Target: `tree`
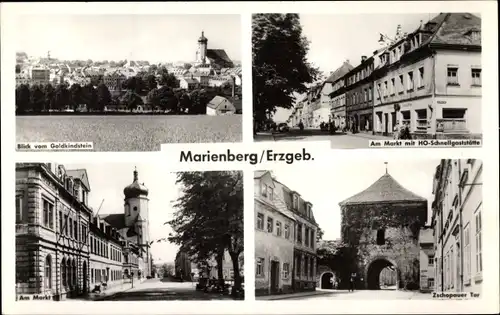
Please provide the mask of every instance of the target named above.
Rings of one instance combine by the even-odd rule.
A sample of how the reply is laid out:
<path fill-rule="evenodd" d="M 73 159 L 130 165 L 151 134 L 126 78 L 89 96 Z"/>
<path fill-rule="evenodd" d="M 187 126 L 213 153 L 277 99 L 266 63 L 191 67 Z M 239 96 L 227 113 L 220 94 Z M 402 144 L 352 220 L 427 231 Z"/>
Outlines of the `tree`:
<path fill-rule="evenodd" d="M 163 275 L 163 278 L 166 278 L 167 276 L 171 276 L 175 274 L 175 267 L 173 263 L 164 263 L 161 267 L 161 269 L 160 269 Z"/>
<path fill-rule="evenodd" d="M 150 90 L 147 96 L 147 99 L 148 103 L 152 105 L 154 109 L 156 107 L 161 107 L 161 102 L 159 89 L 155 88 Z"/>
<path fill-rule="evenodd" d="M 320 241 L 316 250 L 317 256 L 317 261 L 318 265 L 328 266 L 335 274 L 337 279 L 339 280 L 339 288 L 348 288 L 350 275 L 352 271 L 350 267 L 353 265 L 354 260 L 355 250 L 347 244 L 344 243 L 340 240 L 327 240 L 325 241 Z"/>
<path fill-rule="evenodd" d="M 17 74 L 21 72 L 21 65 L 17 64 L 16 63 L 15 70 L 16 75 Z"/>
<path fill-rule="evenodd" d="M 56 95 L 54 87 L 50 84 L 46 85 L 44 90 L 45 98 L 45 108 L 50 110 L 56 107 L 55 100 L 55 95 Z"/>
<path fill-rule="evenodd" d="M 302 35 L 302 28 L 298 14 L 254 14 L 252 19 L 253 75 L 254 119 L 258 122 L 262 122 L 271 114 L 275 112 L 277 107 L 291 108 L 294 100 L 293 93 L 302 93 L 307 90 L 306 83 L 312 83 L 318 71 L 307 62 L 306 57 L 309 47 L 306 37 Z"/>
<path fill-rule="evenodd" d="M 16 104 L 17 108 L 16 112 L 21 113 L 23 113 L 32 109 L 31 104 L 31 99 L 30 90 L 29 86 L 25 84 L 22 84 L 16 88 Z"/>
<path fill-rule="evenodd" d="M 233 263 L 235 294 L 241 287 L 241 278 L 239 268 L 239 258 L 243 251 L 243 177 L 241 171 L 221 171 L 219 172 L 186 172 L 178 173 L 177 184 L 182 184 L 182 195 L 174 205 L 176 209 L 173 220 L 169 221 L 174 233 L 168 237 L 169 241 L 181 246 L 181 250 L 185 251 L 188 255 L 203 258 L 211 256 L 220 257 L 225 249 L 229 254 Z"/>
<path fill-rule="evenodd" d="M 88 84 L 84 86 L 83 91 L 83 97 L 87 106 L 88 110 L 97 110 L 98 108 L 98 97 L 97 92 L 93 85 L 92 84 Z"/>
<path fill-rule="evenodd" d="M 97 90 L 97 106 L 99 111 L 104 111 L 105 106 L 109 105 L 110 104 L 112 100 L 111 98 L 111 94 L 107 86 L 103 83 L 102 83 L 98 85 Z"/>
<path fill-rule="evenodd" d="M 55 103 L 57 109 L 61 110 L 63 109 L 70 104 L 71 99 L 67 84 L 59 84 L 56 89 L 56 99 Z"/>
<path fill-rule="evenodd" d="M 148 92 L 154 89 L 158 86 L 155 75 L 151 74 L 147 75 L 144 81 L 145 81 L 146 89 Z"/>
<path fill-rule="evenodd" d="M 39 85 L 33 85 L 30 92 L 31 100 L 32 107 L 34 111 L 39 113 L 40 112 L 44 109 L 45 97 L 43 90 L 43 87 Z"/>
<path fill-rule="evenodd" d="M 138 106 L 143 104 L 142 98 L 138 94 L 131 90 L 128 90 L 121 98 L 121 102 L 126 105 L 129 110 L 131 111 L 136 110 Z"/>
<path fill-rule="evenodd" d="M 166 86 L 170 88 L 176 88 L 178 87 L 178 83 L 177 79 L 174 74 L 166 72 L 165 73 L 166 69 L 161 75 L 159 82 L 160 85 Z"/>
<path fill-rule="evenodd" d="M 191 99 L 189 94 L 187 93 L 182 93 L 179 98 L 179 106 L 178 110 L 181 114 L 182 113 L 190 112 L 192 105 Z"/>
<path fill-rule="evenodd" d="M 183 68 L 186 70 L 188 70 L 192 68 L 192 64 L 188 63 L 184 63 Z"/>
<path fill-rule="evenodd" d="M 76 83 L 71 86 L 69 90 L 71 103 L 74 109 L 78 108 L 79 105 L 85 103 L 84 95 L 82 86 L 80 84 Z"/>

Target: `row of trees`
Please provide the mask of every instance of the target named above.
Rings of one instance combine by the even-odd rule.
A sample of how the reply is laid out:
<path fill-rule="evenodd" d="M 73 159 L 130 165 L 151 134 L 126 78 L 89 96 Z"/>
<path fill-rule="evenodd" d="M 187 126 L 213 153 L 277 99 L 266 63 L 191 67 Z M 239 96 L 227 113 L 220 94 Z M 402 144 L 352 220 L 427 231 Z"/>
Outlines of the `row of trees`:
<path fill-rule="evenodd" d="M 99 79 L 100 83 L 95 82 L 82 86 L 76 83 L 70 86 L 66 84 L 52 85 L 21 85 L 16 88 L 16 113 L 34 112 L 39 113 L 50 110 L 63 110 L 69 108 L 75 110 L 82 104 L 86 104 L 88 111 L 103 112 L 106 105 L 125 105 L 128 110 L 135 110 L 140 105 L 147 103 L 156 108 L 175 114 L 187 113 L 192 114 L 205 114 L 206 106 L 211 99 L 217 95 L 225 96 L 232 92 L 229 86 L 199 89 L 190 92 L 178 89 L 177 79 L 171 74 L 164 72 L 157 81 L 156 76 L 151 74 L 134 76 L 127 79 L 122 83 L 123 91 L 113 96 L 107 86 Z"/>
<path fill-rule="evenodd" d="M 193 262 L 203 265 L 214 256 L 217 262 L 218 279 L 221 285 L 224 286 L 223 262 L 224 252 L 228 252 L 231 258 L 234 272 L 234 294 L 241 290 L 242 279 L 240 275 L 240 267 L 243 257 L 243 176 L 241 171 L 218 171 L 216 172 L 186 172 L 178 173 L 177 181 L 183 188 L 183 194 L 177 201 L 175 205 L 176 211 L 172 220 L 167 222 L 172 228 L 174 232 L 167 237 L 169 241 L 180 246 L 180 250 L 188 254 Z"/>

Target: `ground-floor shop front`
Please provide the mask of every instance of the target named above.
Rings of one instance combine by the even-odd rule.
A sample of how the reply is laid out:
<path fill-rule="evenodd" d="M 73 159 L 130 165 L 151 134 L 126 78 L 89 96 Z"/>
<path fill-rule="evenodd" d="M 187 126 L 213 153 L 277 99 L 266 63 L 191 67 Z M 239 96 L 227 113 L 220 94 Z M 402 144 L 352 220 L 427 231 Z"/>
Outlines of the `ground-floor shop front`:
<path fill-rule="evenodd" d="M 316 286 L 316 255 L 302 250 L 295 249 L 294 254 L 294 266 L 293 289 L 294 292 L 309 291 L 315 290 Z"/>
<path fill-rule="evenodd" d="M 396 125 L 405 125 L 409 127 L 412 138 L 436 139 L 463 138 L 481 138 L 482 129 L 481 126 L 481 97 L 440 97 L 436 96 L 423 98 L 402 102 L 383 105 L 374 108 L 374 123 L 375 133 L 380 135 L 391 136 L 394 134 Z"/>
<path fill-rule="evenodd" d="M 346 124 L 347 130 L 354 133 L 363 132 L 372 132 L 373 128 L 373 110 L 374 109 L 370 108 L 363 109 L 352 111 L 347 112 Z"/>

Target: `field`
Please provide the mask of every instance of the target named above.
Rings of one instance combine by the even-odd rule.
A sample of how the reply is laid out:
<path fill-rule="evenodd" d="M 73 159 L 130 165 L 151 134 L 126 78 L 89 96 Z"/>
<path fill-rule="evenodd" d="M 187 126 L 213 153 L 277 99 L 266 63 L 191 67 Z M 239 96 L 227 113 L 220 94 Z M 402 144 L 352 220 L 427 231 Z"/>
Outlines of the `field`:
<path fill-rule="evenodd" d="M 16 142 L 93 142 L 95 151 L 158 151 L 162 143 L 203 143 L 226 142 L 242 142 L 242 115 L 210 116 L 201 115 L 191 116 L 158 116 L 139 115 L 135 116 L 16 116 Z"/>

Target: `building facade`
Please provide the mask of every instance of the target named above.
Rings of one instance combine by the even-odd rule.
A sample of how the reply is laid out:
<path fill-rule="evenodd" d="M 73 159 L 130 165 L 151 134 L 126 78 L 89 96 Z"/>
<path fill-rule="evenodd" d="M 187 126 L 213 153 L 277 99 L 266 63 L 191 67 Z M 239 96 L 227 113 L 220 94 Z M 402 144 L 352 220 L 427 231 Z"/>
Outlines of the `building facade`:
<path fill-rule="evenodd" d="M 345 83 L 346 91 L 345 95 L 346 103 L 347 129 L 355 133 L 364 131 L 367 132 L 372 132 L 373 100 L 372 94 L 373 88 L 373 81 L 371 76 L 374 68 L 373 57 L 362 56 L 360 65 L 351 70 L 345 77 Z"/>
<path fill-rule="evenodd" d="M 483 271 L 482 248 L 482 160 L 466 159 L 451 160 L 443 160 L 436 168 L 433 191 L 434 195 L 432 223 L 434 233 L 435 255 L 436 266 L 435 271 L 436 291 L 467 292 L 481 293 L 482 287 Z"/>
<path fill-rule="evenodd" d="M 286 205 L 277 193 L 277 188 L 273 179 L 269 172 L 257 171 L 254 174 L 255 232 L 255 285 L 256 295 L 263 295 L 283 293 L 288 293 L 293 291 L 293 285 L 292 278 L 294 259 L 294 235 L 295 221 L 293 213 L 289 211 Z"/>
<path fill-rule="evenodd" d="M 389 267 L 397 271 L 398 287 L 411 289 L 419 286 L 419 249 L 418 240 L 420 228 L 425 224 L 427 216 L 427 200 L 402 187 L 393 177 L 387 173 L 365 190 L 345 200 L 340 203 L 342 220 L 341 227 L 342 242 L 348 245 L 355 254 L 352 262 L 351 273 L 356 273 L 356 287 L 370 289 L 380 289 L 380 274 L 383 269 Z"/>
<path fill-rule="evenodd" d="M 377 57 L 379 65 L 374 84 L 374 127 L 377 134 L 389 135 L 393 133 L 395 124 L 408 125 L 413 138 L 478 138 L 482 132 L 481 125 L 481 19 L 469 13 L 442 13 L 410 34 L 396 37 Z"/>
<path fill-rule="evenodd" d="M 149 224 L 147 220 L 147 189 L 137 183 L 137 172 L 134 173 L 134 183 L 125 188 L 126 212 L 129 204 L 137 215 L 130 213 L 131 221 L 125 224 L 124 215 L 96 215 L 88 204 L 90 189 L 89 179 L 85 169 L 67 170 L 62 164 L 50 163 L 17 163 L 16 168 L 16 294 L 41 294 L 50 296 L 56 301 L 85 294 L 104 282 L 110 287 L 124 280 L 130 281 L 134 278 L 143 279 L 151 273 L 151 254 L 149 250 Z"/>
<path fill-rule="evenodd" d="M 426 227 L 421 229 L 419 237 L 420 255 L 420 292 L 433 292 L 435 288 L 435 257 L 434 242 L 433 231 L 430 227 Z"/>

